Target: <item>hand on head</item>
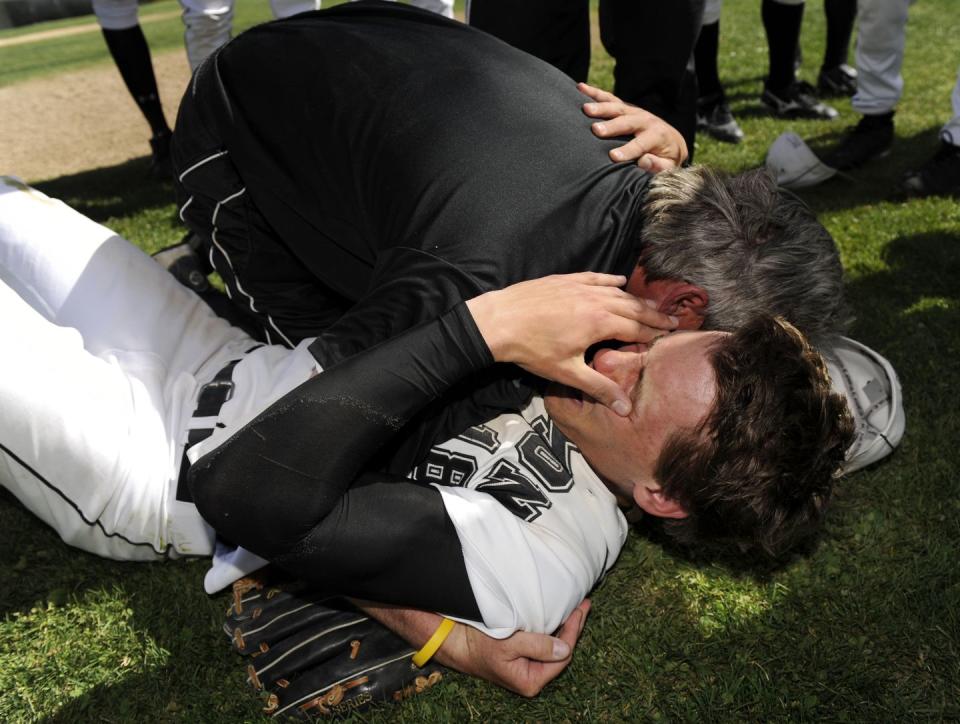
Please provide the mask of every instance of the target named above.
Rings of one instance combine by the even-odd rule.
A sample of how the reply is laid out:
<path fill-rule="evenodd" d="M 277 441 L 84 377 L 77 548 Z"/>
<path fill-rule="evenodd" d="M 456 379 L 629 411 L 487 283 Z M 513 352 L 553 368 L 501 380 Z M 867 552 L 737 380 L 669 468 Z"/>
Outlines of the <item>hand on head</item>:
<path fill-rule="evenodd" d="M 592 125 L 594 134 L 601 138 L 614 138 L 620 136 L 635 136 L 629 142 L 610 151 L 610 157 L 614 162 L 637 161 L 638 166 L 653 173 L 678 168 L 688 157 L 687 145 L 679 131 L 655 115 L 635 106 L 625 103 L 613 94 L 583 83 L 578 83 L 578 89 L 593 100 L 583 105 L 584 113 L 593 118 L 602 119 Z"/>

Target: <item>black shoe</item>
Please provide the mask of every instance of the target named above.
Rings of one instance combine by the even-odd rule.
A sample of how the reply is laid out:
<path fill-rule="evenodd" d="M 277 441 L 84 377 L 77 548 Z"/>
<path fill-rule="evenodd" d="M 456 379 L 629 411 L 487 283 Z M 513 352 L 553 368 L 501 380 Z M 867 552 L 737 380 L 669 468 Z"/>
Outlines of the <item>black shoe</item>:
<path fill-rule="evenodd" d="M 189 234 L 186 239 L 177 244 L 165 248 L 151 255 L 157 262 L 166 269 L 182 284 L 199 294 L 206 292 L 211 288 L 205 272 L 203 261 L 194 250 L 188 240 Z"/>
<path fill-rule="evenodd" d="M 721 94 L 715 94 L 697 100 L 697 129 L 721 141 L 736 144 L 740 143 L 744 137 L 744 133 L 734 118 L 727 103 Z"/>
<path fill-rule="evenodd" d="M 853 68 L 846 64 L 841 64 L 832 68 L 821 68 L 818 78 L 817 90 L 822 97 L 849 97 L 854 95 L 857 89 L 857 71 Z"/>
<path fill-rule="evenodd" d="M 858 124 L 850 130 L 834 149 L 824 156 L 823 161 L 828 165 L 840 171 L 847 171 L 858 167 L 871 160 L 883 157 L 888 154 L 893 142 L 894 134 L 893 113 L 876 116 L 863 116 Z"/>
<path fill-rule="evenodd" d="M 960 146 L 942 143 L 936 154 L 918 169 L 907 173 L 900 184 L 900 190 L 904 195 L 912 197 L 934 195 L 960 195 Z"/>
<path fill-rule="evenodd" d="M 775 91 L 765 86 L 761 99 L 774 115 L 784 118 L 805 118 L 827 120 L 831 120 L 837 117 L 838 113 L 835 109 L 820 102 L 813 87 L 808 83 L 796 80 L 784 89 Z"/>
<path fill-rule="evenodd" d="M 151 152 L 150 174 L 158 180 L 171 181 L 173 176 L 173 170 L 170 155 L 170 143 L 173 135 L 169 132 L 161 135 L 155 136 L 149 140 Z"/>

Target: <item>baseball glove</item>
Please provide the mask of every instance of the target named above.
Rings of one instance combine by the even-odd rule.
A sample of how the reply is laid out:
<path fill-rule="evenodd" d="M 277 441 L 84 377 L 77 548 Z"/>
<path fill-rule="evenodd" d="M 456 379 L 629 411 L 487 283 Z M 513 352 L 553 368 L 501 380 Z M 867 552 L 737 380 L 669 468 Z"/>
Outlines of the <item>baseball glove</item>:
<path fill-rule="evenodd" d="M 365 615 L 342 598 L 323 596 L 303 584 L 270 585 L 261 579 L 245 578 L 234 583 L 232 604 L 228 610 L 224 629 L 237 651 L 250 659 L 247 667 L 248 681 L 254 688 L 265 693 L 265 713 L 271 716 L 308 719 L 344 716 L 379 702 L 401 700 L 430 688 L 440 681 L 445 668 L 431 662 L 418 669 L 411 660 L 416 650 L 381 624 Z"/>

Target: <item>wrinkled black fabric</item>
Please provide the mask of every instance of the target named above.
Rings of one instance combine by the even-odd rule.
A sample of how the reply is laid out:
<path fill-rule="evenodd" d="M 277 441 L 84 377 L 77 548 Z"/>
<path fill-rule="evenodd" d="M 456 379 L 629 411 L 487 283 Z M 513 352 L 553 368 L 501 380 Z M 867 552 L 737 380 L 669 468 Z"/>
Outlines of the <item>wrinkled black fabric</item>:
<path fill-rule="evenodd" d="M 436 610 L 475 619 L 479 617 L 454 529 L 436 490 L 404 479 L 395 472 L 372 472 L 370 462 L 413 420 L 418 432 L 403 453 L 391 455 L 391 464 L 410 467 L 435 443 L 465 429 L 463 414 L 493 416 L 500 411 L 481 408 L 465 414 L 462 406 L 436 407 L 424 418 L 424 408 L 473 374 L 487 372 L 493 360 L 464 304 L 459 305 L 443 316 L 341 363 L 287 394 L 189 469 L 189 485 L 199 512 L 224 537 L 332 592 Z"/>
<path fill-rule="evenodd" d="M 226 163 L 238 183 L 205 195 L 217 203 L 244 187 L 244 195 L 220 206 L 220 216 L 238 202 L 255 211 L 252 228 L 229 234 L 217 229 L 217 242 L 233 259 L 232 269 L 217 269 L 228 277 L 235 274 L 256 299 L 256 310 L 279 320 L 286 316 L 299 336 L 321 336 L 312 350 L 324 367 L 407 328 L 411 315 L 420 321 L 437 317 L 455 301 L 532 277 L 587 270 L 629 274 L 636 260 L 640 207 L 650 176 L 632 164 L 611 164 L 607 152 L 618 143 L 593 137 L 576 85 L 558 70 L 477 30 L 431 13 L 392 3 L 353 3 L 256 27 L 236 38 L 200 68 L 183 100 L 175 137 L 175 162 L 180 175 L 219 148 L 228 154 L 188 174 L 179 183 L 181 200 L 204 195 L 195 178 Z M 331 327 L 327 307 L 296 301 L 312 298 L 303 288 L 305 270 L 323 291 L 355 305 Z M 200 236 L 211 237 L 214 213 L 196 214 L 196 200 L 183 213 Z M 399 305 L 380 302 L 383 286 L 421 285 Z M 423 280 L 447 285 L 435 294 Z M 283 290 L 285 274 L 298 284 Z"/>
<path fill-rule="evenodd" d="M 559 71 L 475 29 L 396 3 L 353 3 L 252 28 L 200 66 L 181 104 L 173 150 L 181 214 L 194 231 L 216 247 L 213 260 L 231 292 L 266 329 L 274 323 L 293 341 L 317 335 L 311 351 L 326 371 L 274 405 L 191 469 L 191 485 L 199 510 L 222 536 L 339 593 L 477 617 L 457 539 L 435 490 L 399 480 L 432 446 L 526 401 L 531 389 L 514 366 L 490 365 L 489 355 L 459 301 L 524 279 L 586 270 L 628 274 L 635 264 L 642 203 L 650 177 L 633 164 L 611 164 L 607 152 L 619 142 L 594 138 L 574 84 Z"/>

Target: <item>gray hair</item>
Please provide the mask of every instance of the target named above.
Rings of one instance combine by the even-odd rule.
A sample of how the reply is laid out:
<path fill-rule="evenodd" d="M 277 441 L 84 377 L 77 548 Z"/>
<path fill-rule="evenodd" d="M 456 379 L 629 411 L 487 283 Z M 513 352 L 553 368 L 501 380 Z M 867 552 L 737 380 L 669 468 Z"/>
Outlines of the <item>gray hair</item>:
<path fill-rule="evenodd" d="M 641 232 L 639 263 L 645 267 L 647 280 L 680 279 L 703 288 L 709 296 L 704 329 L 734 331 L 759 314 L 782 316 L 802 331 L 814 345 L 823 348 L 842 332 L 849 320 L 844 301 L 841 264 L 834 240 L 802 200 L 781 189 L 765 169 L 752 170 L 733 176 L 698 165 L 656 175 L 645 203 L 646 218 Z"/>

